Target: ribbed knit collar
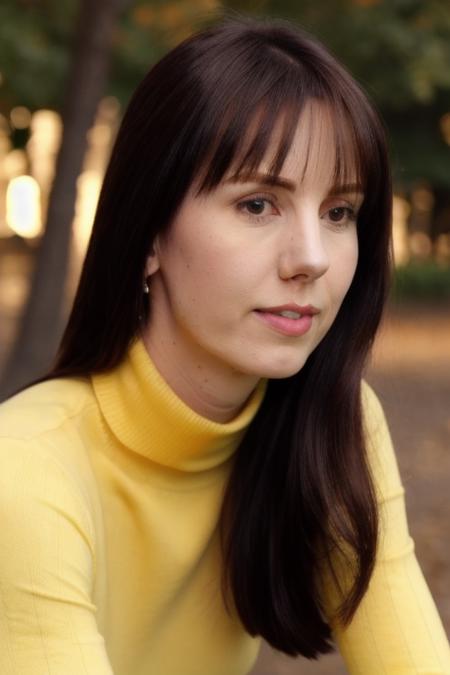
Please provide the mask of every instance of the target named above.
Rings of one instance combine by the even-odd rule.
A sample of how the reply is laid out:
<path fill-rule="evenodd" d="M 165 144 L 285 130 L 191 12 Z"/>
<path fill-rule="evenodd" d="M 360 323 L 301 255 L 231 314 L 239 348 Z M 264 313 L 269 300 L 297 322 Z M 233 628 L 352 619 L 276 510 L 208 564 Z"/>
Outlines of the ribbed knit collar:
<path fill-rule="evenodd" d="M 124 360 L 114 370 L 92 376 L 93 387 L 102 412 L 109 427 L 122 444 L 160 464 L 185 471 L 202 471 L 223 463 L 231 456 L 261 404 L 266 388 L 267 380 L 261 380 L 243 410 L 229 423 L 218 423 L 201 416 L 185 404 L 173 391 L 159 373 L 152 361 L 140 337 L 131 346 Z"/>

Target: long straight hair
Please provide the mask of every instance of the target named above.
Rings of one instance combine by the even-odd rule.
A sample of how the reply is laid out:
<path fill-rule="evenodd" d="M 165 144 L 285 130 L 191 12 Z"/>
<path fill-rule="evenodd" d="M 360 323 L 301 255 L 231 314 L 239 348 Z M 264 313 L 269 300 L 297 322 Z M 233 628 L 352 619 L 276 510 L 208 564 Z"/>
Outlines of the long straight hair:
<path fill-rule="evenodd" d="M 278 651 L 313 658 L 333 650 L 330 624 L 317 583 L 317 573 L 325 558 L 339 588 L 332 553 L 345 551 L 355 581 L 338 608 L 337 618 L 347 625 L 366 591 L 373 569 L 377 547 L 378 511 L 364 439 L 361 403 L 361 379 L 385 304 L 391 269 L 390 242 L 391 182 L 383 124 L 356 82 L 319 42 L 287 22 L 243 19 L 225 21 L 185 40 L 152 68 L 135 92 L 122 121 L 102 187 L 94 225 L 74 303 L 53 369 L 40 379 L 85 375 L 116 368 L 151 313 L 142 289 L 145 263 L 155 237 L 168 229 L 188 189 L 201 178 L 198 193 L 213 190 L 231 168 L 242 174 L 259 166 L 280 123 L 282 128 L 270 172 L 279 174 L 306 103 L 317 102 L 329 111 L 335 139 L 335 185 L 355 176 L 365 194 L 357 224 L 359 255 L 355 276 L 331 328 L 296 376 L 270 381 L 264 401 L 235 454 L 220 519 L 223 566 L 222 590 L 225 606 L 236 613 L 250 635 L 261 635 Z"/>

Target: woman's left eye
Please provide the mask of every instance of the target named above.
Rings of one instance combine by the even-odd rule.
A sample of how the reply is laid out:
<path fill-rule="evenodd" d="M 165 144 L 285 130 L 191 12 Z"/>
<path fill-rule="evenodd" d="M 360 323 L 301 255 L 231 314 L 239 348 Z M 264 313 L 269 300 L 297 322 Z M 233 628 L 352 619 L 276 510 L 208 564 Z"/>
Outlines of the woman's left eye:
<path fill-rule="evenodd" d="M 332 223 L 337 224 L 345 224 L 350 221 L 351 222 L 356 221 L 357 215 L 355 211 L 352 207 L 346 206 L 338 206 L 332 208 L 327 211 L 328 218 Z"/>
<path fill-rule="evenodd" d="M 249 216 L 254 218 L 263 217 L 267 215 L 273 215 L 276 211 L 273 202 L 265 197 L 259 196 L 239 202 L 237 205 L 238 210 Z"/>

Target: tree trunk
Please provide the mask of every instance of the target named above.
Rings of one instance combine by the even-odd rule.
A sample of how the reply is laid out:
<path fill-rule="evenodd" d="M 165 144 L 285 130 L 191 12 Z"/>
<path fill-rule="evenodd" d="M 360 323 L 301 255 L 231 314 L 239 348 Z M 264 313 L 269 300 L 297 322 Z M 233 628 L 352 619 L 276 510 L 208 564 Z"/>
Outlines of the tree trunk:
<path fill-rule="evenodd" d="M 87 134 L 94 120 L 99 101 L 105 89 L 108 65 L 116 23 L 120 12 L 127 5 L 127 0 L 81 0 L 68 85 L 63 112 L 63 135 L 57 159 L 55 177 L 51 190 L 45 231 L 37 255 L 27 300 L 16 339 L 0 383 L 0 400 L 42 373 L 49 367 L 55 355 L 63 330 L 66 283 L 71 246 L 77 179 L 81 171 L 87 143 Z"/>

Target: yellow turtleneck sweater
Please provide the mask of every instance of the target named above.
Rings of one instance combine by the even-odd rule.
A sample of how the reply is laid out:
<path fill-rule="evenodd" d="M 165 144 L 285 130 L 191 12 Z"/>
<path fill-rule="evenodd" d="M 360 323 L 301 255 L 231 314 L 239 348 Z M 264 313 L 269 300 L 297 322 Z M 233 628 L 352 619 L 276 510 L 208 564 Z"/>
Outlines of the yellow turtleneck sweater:
<path fill-rule="evenodd" d="M 217 524 L 223 492 L 235 448 L 262 401 L 266 385 L 262 381 L 238 417 L 224 425 L 200 417 L 177 398 L 154 367 L 141 340 L 135 341 L 123 363 L 112 372 L 87 378 L 70 378 L 38 383 L 0 406 L 0 675 L 236 675 L 244 675 L 252 668 L 260 643 L 246 634 L 237 618 L 229 618 L 223 607 L 220 591 L 220 565 Z M 349 629 L 333 626 L 335 639 L 349 670 L 354 675 L 450 674 L 449 648 L 437 611 L 413 552 L 404 511 L 404 493 L 382 411 L 374 392 L 363 382 L 365 416 L 384 526 L 379 559 L 371 585 Z M 336 599 L 324 574 L 324 594 L 330 611 Z"/>

